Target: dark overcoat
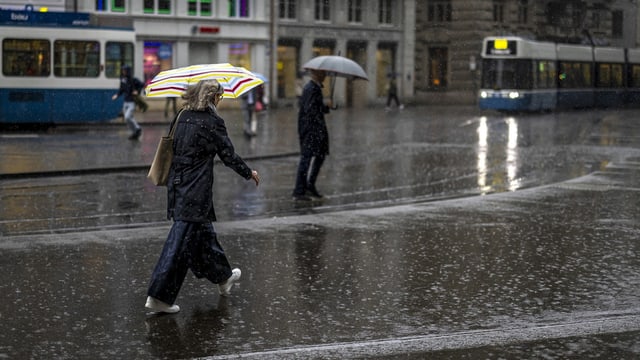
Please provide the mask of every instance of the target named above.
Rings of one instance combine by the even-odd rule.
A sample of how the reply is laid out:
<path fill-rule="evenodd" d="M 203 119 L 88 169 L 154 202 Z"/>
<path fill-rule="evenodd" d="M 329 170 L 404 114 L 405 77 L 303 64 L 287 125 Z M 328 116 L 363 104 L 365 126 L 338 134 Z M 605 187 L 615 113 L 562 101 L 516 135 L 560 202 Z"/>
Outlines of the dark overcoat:
<path fill-rule="evenodd" d="M 174 155 L 167 184 L 168 194 L 168 200 L 167 217 L 176 221 L 199 222 L 216 221 L 213 204 L 214 158 L 218 156 L 224 164 L 246 179 L 251 179 L 251 170 L 235 151 L 232 142 L 228 136 L 224 120 L 212 109 L 208 111 L 182 111 L 179 115 L 179 120 L 175 130 L 173 147 Z"/>
<path fill-rule="evenodd" d="M 300 105 L 298 117 L 298 131 L 301 151 L 301 155 L 307 157 L 324 155 L 329 154 L 329 135 L 325 120 L 324 115 L 330 111 L 329 107 L 324 105 L 322 91 L 322 87 L 314 81 L 309 81 L 305 86 L 300 101 Z"/>

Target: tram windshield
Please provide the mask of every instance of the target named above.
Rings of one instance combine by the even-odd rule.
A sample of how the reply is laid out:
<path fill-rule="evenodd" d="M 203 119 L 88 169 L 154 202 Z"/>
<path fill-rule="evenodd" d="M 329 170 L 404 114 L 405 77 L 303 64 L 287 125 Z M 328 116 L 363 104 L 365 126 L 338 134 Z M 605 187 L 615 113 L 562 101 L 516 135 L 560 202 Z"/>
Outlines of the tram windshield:
<path fill-rule="evenodd" d="M 482 84 L 482 88 L 498 90 L 503 89 L 531 89 L 533 84 L 532 77 L 532 62 L 528 59 L 483 59 Z"/>

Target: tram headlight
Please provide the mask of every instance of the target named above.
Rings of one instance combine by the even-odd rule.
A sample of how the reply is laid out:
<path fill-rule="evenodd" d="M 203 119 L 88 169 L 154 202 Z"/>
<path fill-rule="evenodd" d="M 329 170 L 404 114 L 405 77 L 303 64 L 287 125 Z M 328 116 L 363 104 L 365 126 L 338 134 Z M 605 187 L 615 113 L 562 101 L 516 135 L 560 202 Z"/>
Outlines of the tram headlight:
<path fill-rule="evenodd" d="M 518 99 L 520 96 L 519 92 L 515 91 L 510 91 L 508 95 L 510 99 Z"/>
<path fill-rule="evenodd" d="M 483 99 L 488 97 L 488 93 L 485 91 L 481 91 L 480 93 L 480 97 L 483 98 Z"/>

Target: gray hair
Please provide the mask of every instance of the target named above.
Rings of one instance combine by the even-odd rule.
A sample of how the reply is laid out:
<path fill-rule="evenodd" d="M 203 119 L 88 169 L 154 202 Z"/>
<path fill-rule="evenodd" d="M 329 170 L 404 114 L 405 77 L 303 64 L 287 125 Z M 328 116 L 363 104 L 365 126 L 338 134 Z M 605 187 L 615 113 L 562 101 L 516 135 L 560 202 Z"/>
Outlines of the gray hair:
<path fill-rule="evenodd" d="M 200 111 L 204 111 L 210 108 L 214 108 L 214 95 L 224 93 L 224 88 L 216 79 L 208 79 L 206 80 L 201 80 L 196 84 L 187 88 L 186 92 L 182 96 L 182 98 L 185 102 L 183 107 L 185 110 Z"/>

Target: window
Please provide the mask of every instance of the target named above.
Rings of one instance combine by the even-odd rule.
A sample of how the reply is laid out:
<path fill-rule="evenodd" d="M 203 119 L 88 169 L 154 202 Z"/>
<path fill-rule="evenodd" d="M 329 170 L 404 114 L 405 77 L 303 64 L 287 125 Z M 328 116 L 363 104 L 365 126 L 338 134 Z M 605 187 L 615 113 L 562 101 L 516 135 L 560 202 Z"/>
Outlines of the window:
<path fill-rule="evenodd" d="M 554 61 L 545 60 L 537 61 L 536 72 L 536 81 L 535 88 L 556 88 L 556 69 Z"/>
<path fill-rule="evenodd" d="M 234 65 L 250 69 L 252 68 L 251 55 L 251 44 L 244 42 L 237 43 L 233 43 L 229 44 L 228 62 Z"/>
<path fill-rule="evenodd" d="M 187 14 L 191 16 L 206 16 L 208 17 L 212 15 L 212 0 L 189 0 Z"/>
<path fill-rule="evenodd" d="M 297 18 L 296 11 L 296 4 L 297 0 L 279 0 L 279 18 L 282 19 L 295 19 Z"/>
<path fill-rule="evenodd" d="M 622 87 L 623 83 L 622 69 L 623 69 L 622 64 L 598 64 L 597 70 L 598 70 L 596 82 L 596 87 L 603 88 L 613 88 Z"/>
<path fill-rule="evenodd" d="M 529 4 L 529 0 L 520 0 L 518 6 L 518 23 L 523 24 L 528 24 L 529 20 L 528 21 Z"/>
<path fill-rule="evenodd" d="M 316 21 L 329 21 L 330 19 L 330 0 L 315 0 L 315 10 L 314 12 Z"/>
<path fill-rule="evenodd" d="M 107 42 L 105 49 L 105 76 L 108 78 L 119 78 L 120 74 L 120 70 L 123 65 L 130 65 L 134 64 L 134 48 L 133 43 L 119 42 Z"/>
<path fill-rule="evenodd" d="M 122 13 L 125 12 L 125 0 L 95 0 L 95 7 L 96 11 L 103 12 L 118 12 Z"/>
<path fill-rule="evenodd" d="M 391 0 L 379 0 L 379 11 L 378 20 L 380 24 L 392 24 L 392 11 L 393 1 Z"/>
<path fill-rule="evenodd" d="M 4 39 L 2 43 L 2 71 L 5 76 L 18 76 L 41 77 L 46 77 L 50 75 L 50 43 L 48 40 L 34 39 Z"/>
<path fill-rule="evenodd" d="M 532 60 L 526 59 L 484 59 L 483 64 L 482 83 L 482 88 L 498 90 L 503 89 L 531 89 L 533 85 L 532 68 Z"/>
<path fill-rule="evenodd" d="M 429 75 L 428 84 L 429 88 L 434 89 L 443 89 L 447 87 L 448 58 L 448 49 L 446 48 L 435 47 L 429 49 Z"/>
<path fill-rule="evenodd" d="M 558 88 L 577 88 L 592 87 L 592 67 L 590 63 L 572 62 L 564 61 L 559 63 L 559 77 Z"/>
<path fill-rule="evenodd" d="M 171 14 L 171 0 L 144 0 L 143 5 L 143 12 L 146 14 Z"/>
<path fill-rule="evenodd" d="M 54 56 L 53 60 L 54 74 L 57 77 L 98 77 L 100 64 L 100 44 L 96 41 L 83 41 L 61 40 L 54 41 Z"/>
<path fill-rule="evenodd" d="M 228 0 L 228 17 L 235 17 L 246 18 L 250 16 L 249 7 L 249 0 Z"/>
<path fill-rule="evenodd" d="M 451 13 L 452 15 L 451 0 L 432 0 L 428 2 L 427 13 L 427 18 L 428 22 L 437 23 L 447 22 L 451 22 Z"/>
<path fill-rule="evenodd" d="M 348 21 L 351 23 L 362 23 L 362 0 L 349 0 L 348 5 Z"/>
<path fill-rule="evenodd" d="M 622 10 L 614 10 L 612 13 L 612 35 L 614 38 L 618 38 L 618 39 L 623 37 L 623 23 L 624 23 L 623 19 L 624 19 Z"/>
<path fill-rule="evenodd" d="M 496 22 L 500 23 L 504 22 L 504 8 L 505 6 L 503 1 L 501 0 L 494 0 L 493 3 L 493 21 Z"/>
<path fill-rule="evenodd" d="M 631 70 L 629 76 L 629 87 L 632 88 L 640 88 L 640 65 L 636 64 L 632 64 L 634 65 L 631 65 Z"/>

